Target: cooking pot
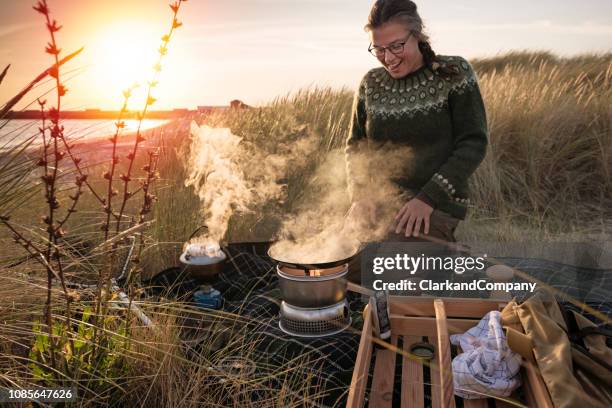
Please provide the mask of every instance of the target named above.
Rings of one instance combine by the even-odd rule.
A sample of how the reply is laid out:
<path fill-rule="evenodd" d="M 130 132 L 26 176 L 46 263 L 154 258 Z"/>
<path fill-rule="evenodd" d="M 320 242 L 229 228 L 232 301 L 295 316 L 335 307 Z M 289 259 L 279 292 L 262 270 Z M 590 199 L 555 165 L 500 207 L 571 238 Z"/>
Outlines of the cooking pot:
<path fill-rule="evenodd" d="M 226 265 L 227 260 L 227 256 L 222 247 L 215 256 L 203 255 L 194 255 L 189 250 L 190 244 L 180 256 L 180 260 L 185 266 L 189 276 L 199 282 L 209 282 L 213 279 L 223 270 Z"/>
<path fill-rule="evenodd" d="M 346 276 L 348 272 L 348 263 L 343 265 L 325 269 L 313 269 L 305 273 L 303 269 L 293 268 L 279 264 L 277 267 L 277 273 L 279 280 L 279 285 L 283 300 L 295 307 L 312 309 L 330 306 L 338 303 L 345 299 L 346 289 L 347 283 Z"/>
<path fill-rule="evenodd" d="M 348 263 L 359 253 L 363 246 L 363 245 L 354 253 L 352 255 L 339 259 L 327 262 L 309 263 L 300 263 L 292 261 L 289 261 L 287 256 L 276 252 L 274 245 L 272 245 L 267 252 L 269 257 L 280 265 L 288 267 L 292 269 L 302 270 L 308 276 L 308 271 L 315 270 L 322 270 L 341 266 Z"/>

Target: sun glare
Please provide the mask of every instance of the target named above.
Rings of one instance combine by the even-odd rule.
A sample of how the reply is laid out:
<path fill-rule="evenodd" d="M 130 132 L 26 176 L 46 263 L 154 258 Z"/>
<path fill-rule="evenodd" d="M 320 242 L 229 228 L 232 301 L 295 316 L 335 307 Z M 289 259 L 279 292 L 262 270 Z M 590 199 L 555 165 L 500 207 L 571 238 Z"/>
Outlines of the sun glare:
<path fill-rule="evenodd" d="M 159 27 L 153 27 L 145 22 L 126 21 L 115 23 L 107 27 L 98 35 L 91 51 L 95 56 L 94 67 L 99 74 L 98 79 L 118 93 L 129 85 L 136 81 L 141 82 L 148 80 L 151 74 L 151 68 L 156 60 L 157 53 L 156 48 L 159 42 L 154 40 L 159 36 Z"/>

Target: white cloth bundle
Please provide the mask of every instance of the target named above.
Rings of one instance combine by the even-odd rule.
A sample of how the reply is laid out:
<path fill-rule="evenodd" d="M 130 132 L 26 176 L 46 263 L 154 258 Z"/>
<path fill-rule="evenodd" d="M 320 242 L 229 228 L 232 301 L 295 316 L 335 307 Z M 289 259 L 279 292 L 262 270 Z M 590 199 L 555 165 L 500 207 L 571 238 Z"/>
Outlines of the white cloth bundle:
<path fill-rule="evenodd" d="M 455 394 L 465 399 L 485 398 L 489 396 L 508 397 L 520 384 L 520 377 L 519 372 L 521 365 L 521 356 L 509 349 L 501 323 L 501 314 L 497 311 L 491 311 L 481 319 L 478 325 L 459 335 L 452 335 L 450 339 L 452 344 L 460 345 L 463 351 L 453 359 L 452 366 L 454 381 Z"/>

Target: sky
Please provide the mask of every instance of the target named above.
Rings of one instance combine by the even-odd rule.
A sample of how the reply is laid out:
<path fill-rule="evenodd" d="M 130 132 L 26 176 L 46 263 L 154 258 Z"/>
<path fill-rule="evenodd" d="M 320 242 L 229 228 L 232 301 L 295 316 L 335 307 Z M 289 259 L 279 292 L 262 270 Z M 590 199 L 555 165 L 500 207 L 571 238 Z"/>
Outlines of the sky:
<path fill-rule="evenodd" d="M 367 70 L 377 65 L 377 61 L 367 52 L 368 36 L 363 29 L 372 0 L 190 0 L 180 6 L 179 19 L 183 24 L 172 38 L 154 96 L 158 99 L 152 109 L 193 108 L 199 105 L 227 105 L 234 98 L 251 105 L 261 105 L 273 99 L 309 86 L 326 86 L 354 88 Z M 470 59 L 497 55 L 513 50 L 544 50 L 567 56 L 588 52 L 612 52 L 612 0 L 529 0 L 498 1 L 494 0 L 434 1 L 416 1 L 435 51 L 443 55 L 460 55 Z M 47 0 L 53 16 L 64 27 L 58 34 L 58 41 L 64 55 L 84 46 L 84 52 L 64 67 L 63 74 L 69 91 L 63 102 L 64 109 L 78 110 L 88 108 L 116 110 L 121 106 L 123 89 L 135 81 L 143 83 L 149 79 L 161 37 L 168 29 L 171 22 L 171 11 L 166 0 Z M 11 67 L 0 88 L 0 106 L 52 63 L 51 57 L 43 52 L 48 39 L 42 15 L 32 10 L 33 0 L 0 0 L 0 69 L 10 63 Z M 36 88 L 17 108 L 35 108 L 34 99 L 51 88 L 49 82 Z"/>

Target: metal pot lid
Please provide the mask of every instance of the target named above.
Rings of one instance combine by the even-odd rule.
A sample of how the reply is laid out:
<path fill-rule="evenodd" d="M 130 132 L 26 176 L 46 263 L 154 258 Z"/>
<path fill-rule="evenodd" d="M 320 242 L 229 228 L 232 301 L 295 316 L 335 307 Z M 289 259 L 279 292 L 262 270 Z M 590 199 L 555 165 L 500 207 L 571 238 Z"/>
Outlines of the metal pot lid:
<path fill-rule="evenodd" d="M 193 243 L 188 245 L 179 258 L 182 263 L 189 265 L 200 266 L 216 264 L 225 260 L 227 256 L 224 251 L 217 247 L 206 248 L 203 244 L 197 244 Z M 209 255 L 206 253 L 214 253 L 214 255 Z"/>
<path fill-rule="evenodd" d="M 273 260 L 281 265 L 296 269 L 308 270 L 317 269 L 327 269 L 342 265 L 347 263 L 355 257 L 360 252 L 361 248 L 360 248 L 353 254 L 347 257 L 340 259 L 326 262 L 310 263 L 300 263 L 289 261 L 282 259 L 282 256 L 278 254 L 274 254 L 273 247 L 271 247 L 267 252 L 268 256 Z"/>
<path fill-rule="evenodd" d="M 196 266 L 200 266 L 211 265 L 216 264 L 225 260 L 227 255 L 223 254 L 224 255 L 216 257 L 202 256 L 191 256 L 183 252 L 178 259 L 184 264 Z"/>

